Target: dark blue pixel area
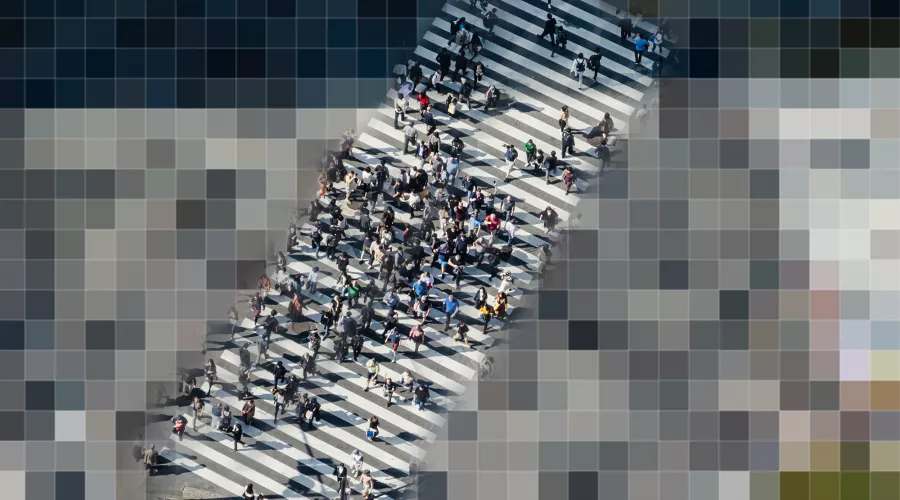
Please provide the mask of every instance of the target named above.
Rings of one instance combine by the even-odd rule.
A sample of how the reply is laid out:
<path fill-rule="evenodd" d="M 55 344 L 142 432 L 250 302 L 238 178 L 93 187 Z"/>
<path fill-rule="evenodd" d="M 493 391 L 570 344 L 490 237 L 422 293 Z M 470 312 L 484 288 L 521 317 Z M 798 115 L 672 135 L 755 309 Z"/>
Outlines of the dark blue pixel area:
<path fill-rule="evenodd" d="M 444 2 L 415 0 L 26 0 L 0 1 L 0 108 L 269 108 L 350 107 L 382 97 L 393 61 L 404 59 L 417 44 L 417 17 L 436 14 Z M 339 79 L 354 81 L 352 85 L 341 85 L 342 92 L 328 92 L 329 82 Z"/>

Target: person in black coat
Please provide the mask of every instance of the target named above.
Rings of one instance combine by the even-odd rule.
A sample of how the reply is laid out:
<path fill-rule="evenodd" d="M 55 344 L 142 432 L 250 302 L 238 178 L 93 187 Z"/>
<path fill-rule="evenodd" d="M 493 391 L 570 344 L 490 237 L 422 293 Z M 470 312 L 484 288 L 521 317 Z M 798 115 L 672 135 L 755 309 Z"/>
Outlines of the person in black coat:
<path fill-rule="evenodd" d="M 338 464 L 334 469 L 333 474 L 338 484 L 336 488 L 339 494 L 338 500 L 344 500 L 348 498 L 347 493 L 347 486 L 348 482 L 347 475 L 347 467 L 343 464 Z"/>
<path fill-rule="evenodd" d="M 245 446 L 247 445 L 242 441 L 243 431 L 242 426 L 238 423 L 234 423 L 234 424 L 231 430 L 231 434 L 233 439 L 234 446 L 233 450 L 237 452 L 237 444 L 240 443 Z"/>
<path fill-rule="evenodd" d="M 539 36 L 540 39 L 544 39 L 548 34 L 550 37 L 550 43 L 555 44 L 556 19 L 549 12 L 547 15 L 547 19 L 544 24 L 544 27 L 542 32 Z"/>
<path fill-rule="evenodd" d="M 455 66 L 452 81 L 457 82 L 460 75 L 465 76 L 467 70 L 468 64 L 468 60 L 465 54 L 465 49 L 460 50 L 455 59 Z"/>
<path fill-rule="evenodd" d="M 363 332 L 369 329 L 374 318 L 375 312 L 370 304 L 364 304 L 360 312 L 360 318 L 359 331 Z"/>
<path fill-rule="evenodd" d="M 436 57 L 436 61 L 440 64 L 441 80 L 443 80 L 443 77 L 446 76 L 449 71 L 451 60 L 451 56 L 449 52 L 446 48 L 443 48 L 440 54 Z"/>
<path fill-rule="evenodd" d="M 620 20 L 619 25 L 620 29 L 621 41 L 624 44 L 629 36 L 630 37 L 632 33 L 632 22 L 629 15 L 626 14 L 624 18 Z M 616 15 L 620 14 L 618 9 L 617 9 Z"/>
<path fill-rule="evenodd" d="M 284 383 L 286 382 L 287 370 L 283 365 L 282 361 L 277 361 L 277 363 L 273 370 L 274 382 L 276 388 L 279 382 Z"/>
<path fill-rule="evenodd" d="M 596 47 L 593 54 L 588 58 L 588 62 L 587 67 L 594 72 L 593 78 L 594 82 L 596 82 L 599 69 L 600 69 L 602 56 L 600 52 L 600 47 Z"/>
<path fill-rule="evenodd" d="M 566 127 L 562 134 L 561 138 L 562 152 L 562 158 L 565 158 L 567 154 L 574 155 L 574 135 L 570 127 Z"/>
<path fill-rule="evenodd" d="M 359 355 L 363 349 L 364 339 L 363 335 L 355 335 L 352 340 L 353 360 L 354 362 L 358 362 Z"/>
<path fill-rule="evenodd" d="M 382 334 L 385 338 L 390 330 L 398 325 L 399 321 L 398 315 L 396 311 L 391 311 L 385 318 L 385 319 L 382 323 L 384 327 Z"/>
<path fill-rule="evenodd" d="M 313 420 L 317 423 L 320 421 L 320 409 L 321 405 L 317 402 L 317 398 L 313 397 L 304 405 L 304 417 L 301 421 L 301 426 L 303 422 L 307 423 L 310 429 L 314 428 Z"/>
<path fill-rule="evenodd" d="M 420 383 L 416 388 L 414 392 L 414 399 L 419 408 L 419 411 L 423 411 L 425 406 L 428 401 L 430 393 L 426 385 Z"/>

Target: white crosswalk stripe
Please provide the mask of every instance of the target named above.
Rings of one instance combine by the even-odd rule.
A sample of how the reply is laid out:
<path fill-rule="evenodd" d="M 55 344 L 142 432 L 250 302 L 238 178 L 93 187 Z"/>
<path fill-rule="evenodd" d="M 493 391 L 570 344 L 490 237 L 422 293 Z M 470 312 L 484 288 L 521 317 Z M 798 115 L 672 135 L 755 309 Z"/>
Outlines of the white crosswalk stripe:
<path fill-rule="evenodd" d="M 350 451 L 361 450 L 381 498 L 393 496 L 408 483 L 412 466 L 422 460 L 471 382 L 476 380 L 505 323 L 492 317 L 486 327 L 472 299 L 482 286 L 487 292 L 489 306 L 503 281 L 484 265 L 467 265 L 458 289 L 452 276 L 440 277 L 440 268 L 429 267 L 433 250 L 424 246 L 426 258 L 422 270 L 430 272 L 435 282 L 428 295 L 433 304 L 442 303 L 451 292 L 461 303 L 451 327 L 461 320 L 470 327 L 467 345 L 453 337 L 455 329 L 445 332 L 445 313 L 434 306 L 424 327 L 425 341 L 416 351 L 405 333 L 420 321 L 407 312 L 411 281 L 401 281 L 398 330 L 403 334 L 396 356 L 383 335 L 385 309 L 380 274 L 359 261 L 364 233 L 357 224 L 358 200 L 340 209 L 350 222 L 336 250 L 349 254 L 348 276 L 378 286 L 371 300 L 375 315 L 369 329 L 360 329 L 365 341 L 356 361 L 339 361 L 335 355 L 335 330 L 320 346 L 315 371 L 301 382 L 298 393 L 315 397 L 321 405 L 320 420 L 310 429 L 299 425 L 293 405 L 275 417 L 273 365 L 280 361 L 290 374 L 303 378 L 302 359 L 311 353 L 305 325 L 318 325 L 333 296 L 342 293 L 337 262 L 313 251 L 309 237 L 313 225 L 305 219 L 297 223 L 299 243 L 286 251 L 286 270 L 290 275 L 305 277 L 315 265 L 320 268 L 316 294 L 303 293 L 304 310 L 296 325 L 289 316 L 290 296 L 271 291 L 260 318 L 275 312 L 279 327 L 272 333 L 264 363 L 249 369 L 248 395 L 241 392 L 239 347 L 246 346 L 254 361 L 264 329 L 248 317 L 238 321 L 239 334 L 216 357 L 218 378 L 212 387 L 202 385 L 208 406 L 194 431 L 192 414 L 183 441 L 175 437 L 160 453 L 163 461 L 182 468 L 238 497 L 249 482 L 263 494 L 292 499 L 335 497 L 340 486 L 332 472 L 338 463 L 349 463 Z M 485 191 L 497 184 L 493 207 L 508 195 L 516 200 L 516 230 L 510 259 L 497 267 L 515 277 L 515 287 L 509 291 L 508 313 L 516 315 L 525 297 L 538 289 L 539 248 L 555 241 L 561 229 L 546 230 L 539 215 L 548 205 L 558 213 L 561 225 L 575 217 L 582 199 L 591 197 L 592 177 L 602 175 L 594 146 L 586 135 L 575 135 L 576 154 L 561 161 L 578 173 L 574 191 L 566 195 L 561 170 L 546 178 L 525 167 L 524 143 L 531 138 L 544 152 L 560 151 L 559 111 L 564 104 L 571 110 L 569 125 L 579 131 L 589 132 L 608 111 L 615 119 L 614 136 L 627 137 L 629 121 L 653 81 L 649 75 L 650 59 L 634 65 L 633 41 L 620 42 L 615 9 L 607 4 L 579 0 L 553 1 L 553 14 L 566 23 L 570 36 L 567 48 L 552 55 L 549 41 L 536 39 L 547 13 L 531 0 L 497 0 L 498 24 L 476 59 L 487 67 L 470 106 L 459 106 L 455 116 L 448 116 L 442 98 L 430 89 L 435 120 L 445 142 L 456 135 L 466 143 L 460 158 L 460 179 L 470 176 Z M 343 161 L 347 169 L 359 173 L 384 161 L 392 179 L 419 166 L 420 160 L 412 153 L 403 155 L 404 133 L 394 126 L 393 101 L 398 92 L 392 89 L 355 142 L 351 157 Z M 437 69 L 436 56 L 447 44 L 452 20 L 462 16 L 479 32 L 485 24 L 466 2 L 452 2 L 431 24 L 411 57 L 422 64 L 423 80 L 414 85 L 417 92 L 426 92 L 426 80 Z M 379 384 L 366 391 L 366 362 L 372 358 L 380 364 L 380 378 L 389 377 L 398 382 L 405 371 L 430 388 L 429 403 L 421 411 L 406 388 L 398 388 L 389 407 Z M 244 429 L 245 444 L 234 451 L 232 436 L 210 426 L 209 409 L 220 402 L 238 416 L 247 396 L 256 402 L 256 416 Z M 569 73 L 573 53 L 591 54 L 597 46 L 603 55 L 596 85 L 580 87 Z M 411 216 L 409 204 L 393 202 L 395 246 L 410 255 L 401 240 L 404 224 L 418 228 L 422 218 Z M 507 102 L 485 112 L 483 91 L 492 84 L 501 89 Z M 514 144 L 520 151 L 517 167 L 505 182 L 504 144 Z M 426 129 L 412 100 L 407 118 L 423 139 Z M 373 414 L 381 421 L 379 437 L 372 442 L 364 435 Z M 362 492 L 363 484 L 353 478 L 347 484 L 355 496 Z M 460 88 L 447 77 L 440 87 L 452 91 Z M 637 26 L 652 33 L 656 27 L 642 20 Z M 380 223 L 384 212 L 372 213 L 373 225 Z M 318 218 L 327 223 L 330 218 L 326 209 Z M 459 182 L 449 190 L 464 194 Z M 342 192 L 343 178 L 332 186 Z M 387 182 L 385 194 L 394 193 Z"/>

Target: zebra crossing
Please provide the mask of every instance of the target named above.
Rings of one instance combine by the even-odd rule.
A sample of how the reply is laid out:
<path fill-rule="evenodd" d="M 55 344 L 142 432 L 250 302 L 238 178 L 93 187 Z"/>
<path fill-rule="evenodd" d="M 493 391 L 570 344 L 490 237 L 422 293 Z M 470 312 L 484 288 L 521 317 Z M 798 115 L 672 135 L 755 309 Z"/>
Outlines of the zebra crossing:
<path fill-rule="evenodd" d="M 450 292 L 461 300 L 456 320 L 469 324 L 468 346 L 443 333 L 444 313 L 432 308 L 423 343 L 416 352 L 405 338 L 395 355 L 383 338 L 385 306 L 377 293 L 372 304 L 376 312 L 357 363 L 333 360 L 334 340 L 323 340 L 315 372 L 304 381 L 299 392 L 319 400 L 321 419 L 311 430 L 301 429 L 295 421 L 293 406 L 276 419 L 271 365 L 280 360 L 290 373 L 302 377 L 301 358 L 311 352 L 303 336 L 294 334 L 287 312 L 290 299 L 281 295 L 268 295 L 262 317 L 274 311 L 281 328 L 271 335 L 266 364 L 252 368 L 248 389 L 258 407 L 251 425 L 244 426 L 244 445 L 215 428 L 204 415 L 193 430 L 193 416 L 188 414 L 188 432 L 160 452 L 162 458 L 239 497 L 248 482 L 269 498 L 336 498 L 340 487 L 332 472 L 338 463 L 348 464 L 351 451 L 359 449 L 372 473 L 377 497 L 399 499 L 415 465 L 427 459 L 428 445 L 438 439 L 449 415 L 479 372 L 499 336 L 505 335 L 503 322 L 493 318 L 485 325 L 471 300 L 482 286 L 492 298 L 502 281 L 485 269 L 468 265 L 458 289 L 453 279 L 435 272 L 431 298 L 442 301 Z M 614 7 L 591 0 L 553 1 L 553 12 L 567 26 L 568 48 L 553 55 L 548 41 L 537 39 L 547 12 L 544 0 L 493 0 L 499 22 L 475 59 L 485 64 L 485 75 L 472 97 L 472 106 L 458 106 L 455 116 L 449 117 L 434 90 L 428 91 L 440 134 L 458 136 L 466 143 L 460 158 L 460 177 L 471 176 L 482 189 L 495 186 L 494 205 L 510 194 L 517 202 L 512 256 L 499 266 L 517 279 L 509 295 L 509 315 L 522 305 L 522 298 L 537 289 L 538 248 L 556 241 L 560 229 L 546 231 L 537 214 L 552 206 L 563 222 L 572 219 L 594 176 L 601 175 L 594 148 L 582 134 L 575 137 L 576 154 L 562 160 L 579 174 L 573 192 L 567 195 L 559 172 L 546 179 L 518 166 L 505 183 L 504 144 L 521 145 L 529 139 L 546 152 L 560 150 L 559 108 L 569 106 L 571 128 L 588 132 L 608 112 L 615 121 L 614 136 L 627 138 L 629 121 L 652 84 L 649 59 L 635 65 L 631 41 L 621 42 Z M 412 154 L 402 155 L 404 134 L 394 126 L 393 89 L 356 140 L 347 170 L 378 166 L 384 158 L 392 178 L 420 163 Z M 324 256 L 318 259 L 306 236 L 313 224 L 300 222 L 301 242 L 287 252 L 287 272 L 306 276 L 315 265 L 320 268 L 317 292 L 304 292 L 304 321 L 319 322 L 322 311 L 341 290 L 337 264 Z M 207 407 L 223 402 L 237 417 L 244 402 L 238 387 L 241 345 L 254 353 L 261 333 L 250 317 L 240 321 L 239 334 L 216 359 L 218 380 L 211 388 L 204 382 Z M 484 27 L 478 13 L 466 2 L 447 2 L 413 53 L 428 78 L 437 68 L 436 57 L 448 43 L 451 23 L 461 16 L 481 34 Z M 401 387 L 389 407 L 379 385 L 367 391 L 365 361 L 376 359 L 383 375 L 398 381 L 403 371 L 430 383 L 431 399 L 424 412 L 412 403 L 411 394 Z M 349 224 L 337 251 L 349 255 L 348 274 L 366 284 L 377 276 L 359 260 L 364 232 L 355 223 L 356 211 L 349 206 L 342 208 Z M 575 53 L 592 54 L 598 46 L 603 56 L 596 84 L 581 88 L 568 72 Z M 495 84 L 510 102 L 484 112 L 482 91 Z M 416 222 L 404 204 L 395 205 L 394 236 L 402 242 L 402 225 Z M 367 420 L 374 414 L 382 421 L 376 441 L 366 439 Z M 401 307 L 397 309 L 401 329 L 418 323 Z M 408 116 L 422 137 L 426 129 L 413 109 Z M 348 492 L 359 496 L 364 486 L 351 478 Z M 441 87 L 456 92 L 460 85 L 445 79 Z M 645 20 L 637 25 L 646 34 L 656 29 Z M 372 213 L 373 225 L 379 223 L 381 212 Z M 406 304 L 410 295 L 401 289 L 401 301 Z M 426 85 L 419 83 L 415 90 L 425 91 Z M 430 258 L 432 248 L 422 247 Z"/>

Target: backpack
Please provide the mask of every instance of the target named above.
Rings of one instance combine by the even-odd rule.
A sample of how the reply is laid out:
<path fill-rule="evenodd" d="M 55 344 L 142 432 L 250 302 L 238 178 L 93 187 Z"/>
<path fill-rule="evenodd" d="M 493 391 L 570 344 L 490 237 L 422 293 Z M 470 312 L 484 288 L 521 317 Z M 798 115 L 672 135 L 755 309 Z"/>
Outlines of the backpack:
<path fill-rule="evenodd" d="M 579 72 L 583 72 L 585 68 L 585 60 L 583 59 L 579 59 L 581 60 L 576 61 L 576 71 Z"/>

